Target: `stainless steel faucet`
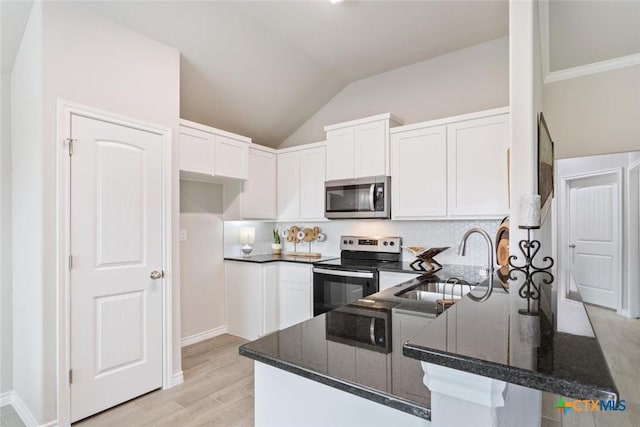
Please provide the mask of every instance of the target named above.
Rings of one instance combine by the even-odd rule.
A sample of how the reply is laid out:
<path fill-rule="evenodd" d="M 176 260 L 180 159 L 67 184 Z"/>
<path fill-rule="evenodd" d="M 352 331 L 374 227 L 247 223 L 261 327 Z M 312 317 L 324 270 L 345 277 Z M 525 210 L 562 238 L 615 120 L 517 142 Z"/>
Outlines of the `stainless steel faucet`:
<path fill-rule="evenodd" d="M 467 240 L 472 234 L 477 233 L 483 236 L 487 244 L 488 253 L 487 262 L 487 273 L 489 281 L 487 291 L 485 295 L 479 298 L 469 294 L 471 298 L 477 301 L 484 301 L 491 295 L 493 287 L 494 263 L 494 251 L 492 239 L 486 231 L 480 228 L 473 228 L 466 231 L 461 240 L 458 250 L 458 254 L 462 256 L 466 256 L 466 248 Z"/>

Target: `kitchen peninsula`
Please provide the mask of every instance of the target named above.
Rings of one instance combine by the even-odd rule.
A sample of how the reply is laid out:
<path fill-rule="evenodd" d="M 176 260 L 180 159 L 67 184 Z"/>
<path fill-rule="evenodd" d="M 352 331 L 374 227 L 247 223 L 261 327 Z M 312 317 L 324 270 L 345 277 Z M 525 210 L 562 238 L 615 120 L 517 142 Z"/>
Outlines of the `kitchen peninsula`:
<path fill-rule="evenodd" d="M 424 275 L 367 297 L 353 305 L 360 309 L 390 313 L 389 353 L 355 342 L 348 344 L 334 336 L 336 316 L 330 312 L 264 337 L 240 347 L 240 354 L 255 359 L 256 427 L 292 424 L 358 425 L 379 426 L 390 424 L 415 426 L 442 425 L 444 410 L 449 421 L 463 422 L 465 416 L 477 416 L 478 425 L 485 424 L 481 417 L 487 416 L 497 423 L 509 417 L 507 408 L 518 409 L 523 407 L 522 399 L 527 400 L 528 411 L 518 411 L 520 417 L 529 415 L 530 421 L 518 420 L 519 425 L 540 425 L 540 390 L 575 399 L 617 399 L 617 392 L 596 338 L 555 331 L 547 316 L 541 315 L 539 335 L 521 334 L 518 315 L 510 315 L 510 295 L 495 278 L 495 287 L 486 301 L 478 302 L 467 295 L 441 314 L 434 303 L 402 298 L 401 294 L 432 280 L 432 276 Z M 486 281 L 470 292 L 478 298 L 488 290 Z M 447 266 L 437 275 L 445 280 L 451 269 Z M 576 352 L 581 354 L 579 365 L 570 355 Z M 451 414 L 451 402 L 459 409 Z M 353 325 L 345 320 L 344 327 L 349 329 Z M 453 391 L 459 391 L 455 396 L 447 395 Z"/>

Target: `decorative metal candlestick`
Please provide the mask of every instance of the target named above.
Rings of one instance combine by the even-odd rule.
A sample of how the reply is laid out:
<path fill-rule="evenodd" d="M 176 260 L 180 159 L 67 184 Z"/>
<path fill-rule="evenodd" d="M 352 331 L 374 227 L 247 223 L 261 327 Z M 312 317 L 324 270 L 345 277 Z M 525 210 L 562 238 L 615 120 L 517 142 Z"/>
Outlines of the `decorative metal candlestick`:
<path fill-rule="evenodd" d="M 522 314 L 532 314 L 531 307 L 531 300 L 539 300 L 540 296 L 540 291 L 539 286 L 532 280 L 538 275 L 542 275 L 542 282 L 546 284 L 551 284 L 554 280 L 554 276 L 548 271 L 554 266 L 554 261 L 552 257 L 545 256 L 542 261 L 549 264 L 545 267 L 539 267 L 534 264 L 534 259 L 542 246 L 539 240 L 531 240 L 531 230 L 541 228 L 538 226 L 519 226 L 519 229 L 527 229 L 527 239 L 519 242 L 520 249 L 525 259 L 525 265 L 519 266 L 514 264 L 518 257 L 514 255 L 509 256 L 509 264 L 512 268 L 509 271 L 509 280 L 516 280 L 514 273 L 518 272 L 522 274 L 525 281 L 519 289 L 519 296 L 527 300 L 527 310 L 518 310 Z"/>

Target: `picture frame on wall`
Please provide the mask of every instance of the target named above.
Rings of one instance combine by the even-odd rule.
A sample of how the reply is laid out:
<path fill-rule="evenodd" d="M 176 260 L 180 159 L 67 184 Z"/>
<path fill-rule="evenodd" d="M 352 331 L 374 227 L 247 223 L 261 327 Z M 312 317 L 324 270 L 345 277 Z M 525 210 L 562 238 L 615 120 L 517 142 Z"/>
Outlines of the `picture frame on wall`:
<path fill-rule="evenodd" d="M 538 193 L 541 198 L 541 221 L 544 222 L 552 201 L 554 194 L 554 143 L 550 135 L 543 113 L 539 113 L 538 128 Z"/>

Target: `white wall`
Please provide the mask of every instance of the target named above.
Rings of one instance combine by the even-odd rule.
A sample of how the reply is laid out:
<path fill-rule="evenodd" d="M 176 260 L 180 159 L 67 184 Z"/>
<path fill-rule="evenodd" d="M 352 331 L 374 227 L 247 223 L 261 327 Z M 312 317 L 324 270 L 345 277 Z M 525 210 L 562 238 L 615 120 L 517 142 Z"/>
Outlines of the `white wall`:
<path fill-rule="evenodd" d="M 63 99 L 168 127 L 177 135 L 179 111 L 179 55 L 177 51 L 106 20 L 73 3 L 35 2 L 34 11 L 43 11 L 41 24 L 32 16 L 14 69 L 12 85 L 13 143 L 13 235 L 22 237 L 13 240 L 14 312 L 14 354 L 14 387 L 40 423 L 56 419 L 56 249 L 56 124 L 56 101 Z M 181 368 L 179 321 L 179 223 L 178 174 L 176 161 L 173 173 L 174 204 L 172 214 L 174 231 L 172 276 L 174 287 L 174 368 L 178 372 Z M 177 160 L 177 144 L 173 155 Z"/>
<path fill-rule="evenodd" d="M 509 105 L 509 90 L 508 37 L 498 39 L 467 48 L 350 83 L 282 143 L 279 148 L 288 147 L 325 139 L 323 126 L 386 112 L 390 112 L 408 124 Z"/>
<path fill-rule="evenodd" d="M 555 143 L 556 158 L 566 158 L 637 150 L 640 145 L 640 65 L 544 84 L 544 110 L 551 136 Z"/>
<path fill-rule="evenodd" d="M 466 230 L 475 227 L 483 228 L 493 237 L 496 233 L 500 221 L 479 220 L 437 221 L 400 221 L 378 220 L 335 220 L 312 223 L 295 223 L 283 222 L 277 223 L 225 222 L 225 256 L 240 256 L 239 228 L 248 225 L 256 226 L 256 245 L 254 245 L 254 254 L 271 252 L 271 230 L 276 227 L 280 230 L 287 229 L 293 225 L 300 227 L 309 227 L 318 226 L 327 236 L 326 242 L 312 242 L 312 252 L 319 252 L 327 256 L 340 256 L 340 235 L 371 236 L 399 236 L 403 238 L 403 245 L 409 246 L 420 245 L 427 247 L 447 247 L 451 248 L 437 256 L 439 263 L 475 265 L 484 266 L 487 261 L 487 248 L 483 239 L 477 235 L 472 235 L 469 239 L 467 255 L 463 257 L 457 255 L 457 249 L 461 238 Z M 294 250 L 294 245 L 283 240 L 283 248 L 285 252 Z M 309 243 L 302 243 L 297 246 L 298 251 L 309 252 Z M 404 261 L 413 261 L 415 257 L 403 250 Z"/>
<path fill-rule="evenodd" d="M 13 360 L 12 324 L 11 253 L 11 143 L 10 120 L 10 85 L 8 76 L 0 75 L 0 82 L 0 210 L 0 394 L 13 388 L 12 380 Z"/>
<path fill-rule="evenodd" d="M 218 184 L 184 181 L 180 181 L 180 229 L 187 232 L 187 240 L 181 242 L 180 258 L 181 262 L 181 338 L 186 338 L 226 326 L 225 281 L 223 255 L 223 223 L 222 186 Z"/>
<path fill-rule="evenodd" d="M 12 184 L 12 235 L 21 237 L 12 241 L 13 333 L 13 388 L 38 420 L 47 421 L 55 418 L 55 407 L 50 404 L 55 402 L 55 347 L 45 348 L 46 333 L 55 335 L 55 318 L 48 316 L 44 309 L 45 294 L 43 261 L 45 257 L 43 245 L 43 184 L 45 180 L 43 172 L 43 92 L 42 21 L 41 4 L 36 3 L 30 16 L 11 76 Z M 48 301 L 53 304 L 55 298 Z"/>

